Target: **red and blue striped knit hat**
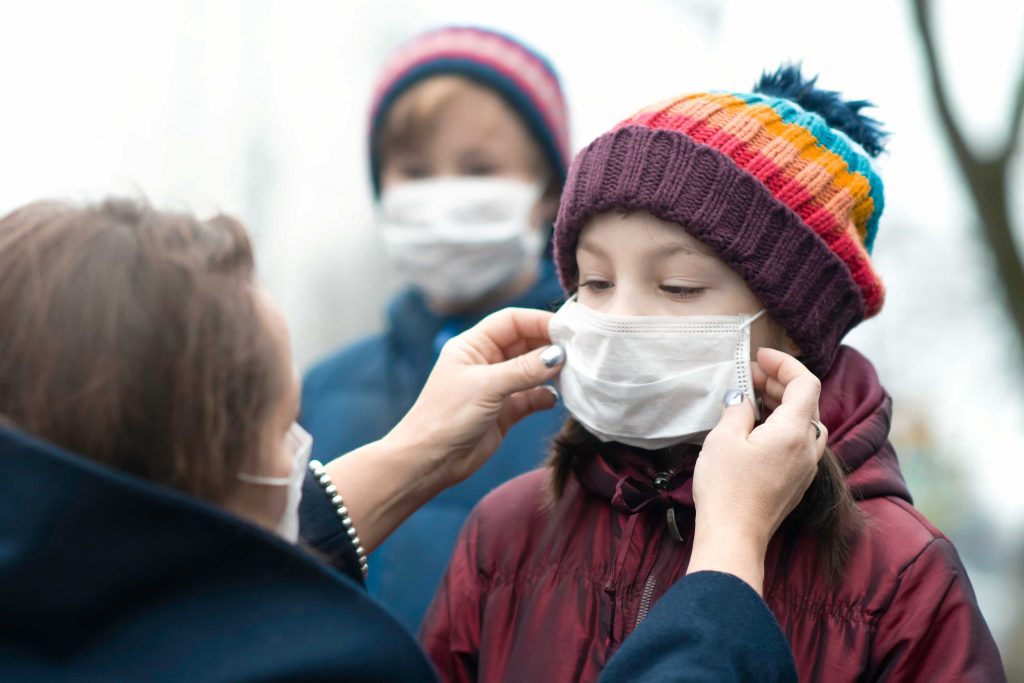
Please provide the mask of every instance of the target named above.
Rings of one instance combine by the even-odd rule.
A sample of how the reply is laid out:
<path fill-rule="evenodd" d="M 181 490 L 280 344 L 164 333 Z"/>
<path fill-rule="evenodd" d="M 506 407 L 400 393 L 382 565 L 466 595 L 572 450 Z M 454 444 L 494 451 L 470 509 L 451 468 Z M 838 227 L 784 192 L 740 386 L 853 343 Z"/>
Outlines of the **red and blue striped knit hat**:
<path fill-rule="evenodd" d="M 577 288 L 576 242 L 588 218 L 613 209 L 643 210 L 682 227 L 709 246 L 741 276 L 801 349 L 801 360 L 820 377 L 828 372 L 843 336 L 859 322 L 878 313 L 883 303 L 884 287 L 870 260 L 884 203 L 883 185 L 870 160 L 881 152 L 885 136 L 877 122 L 859 113 L 869 102 L 844 102 L 837 93 L 816 88 L 814 79 L 804 79 L 797 67 L 789 66 L 763 76 L 753 93 L 705 92 L 681 96 L 644 108 L 592 142 L 574 159 L 562 197 L 554 234 L 554 255 L 563 286 L 569 291 Z"/>
<path fill-rule="evenodd" d="M 570 161 L 569 134 L 567 108 L 557 74 L 547 59 L 522 43 L 503 33 L 477 27 L 451 26 L 428 31 L 403 44 L 386 63 L 374 92 L 370 121 L 370 148 L 371 176 L 375 193 L 380 193 L 380 165 L 377 151 L 377 141 L 390 108 L 403 93 L 422 80 L 435 75 L 462 75 L 497 91 L 523 119 L 538 142 L 560 185 L 565 179 Z"/>

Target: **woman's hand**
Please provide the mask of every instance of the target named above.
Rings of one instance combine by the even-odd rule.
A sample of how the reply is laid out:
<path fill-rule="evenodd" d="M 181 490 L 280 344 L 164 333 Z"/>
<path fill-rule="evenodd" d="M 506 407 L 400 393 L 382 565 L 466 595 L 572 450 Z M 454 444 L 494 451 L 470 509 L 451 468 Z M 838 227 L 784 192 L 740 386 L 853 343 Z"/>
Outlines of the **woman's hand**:
<path fill-rule="evenodd" d="M 325 467 L 343 496 L 364 547 L 371 552 L 409 515 L 437 494 L 471 475 L 492 455 L 511 426 L 533 412 L 553 407 L 557 401 L 553 389 L 541 385 L 558 374 L 565 356 L 563 349 L 550 345 L 547 326 L 552 313 L 528 309 L 507 309 L 491 314 L 475 326 L 450 340 L 444 347 L 427 382 L 413 407 L 392 431 L 382 439 L 332 461 Z"/>
<path fill-rule="evenodd" d="M 389 436 L 401 441 L 418 443 L 422 455 L 432 458 L 445 486 L 456 484 L 471 475 L 495 452 L 510 427 L 531 413 L 551 408 L 557 403 L 553 388 L 541 385 L 559 373 L 565 352 L 559 347 L 550 345 L 547 328 L 552 313 L 528 309 L 506 309 L 490 315 L 472 328 L 448 341 L 415 405 Z"/>
<path fill-rule="evenodd" d="M 769 542 L 781 523 L 798 504 L 813 479 L 827 442 L 827 431 L 819 421 L 818 404 L 821 382 L 796 359 L 780 351 L 763 348 L 758 351 L 753 374 L 755 388 L 761 393 L 765 406 L 774 410 L 760 426 L 754 427 L 754 410 L 744 395 L 731 392 L 726 398 L 726 406 L 719 424 L 709 433 L 695 467 L 693 490 L 696 509 L 696 530 L 693 555 L 687 572 L 709 569 L 732 573 L 746 581 L 760 593 L 762 589 L 765 553 Z"/>

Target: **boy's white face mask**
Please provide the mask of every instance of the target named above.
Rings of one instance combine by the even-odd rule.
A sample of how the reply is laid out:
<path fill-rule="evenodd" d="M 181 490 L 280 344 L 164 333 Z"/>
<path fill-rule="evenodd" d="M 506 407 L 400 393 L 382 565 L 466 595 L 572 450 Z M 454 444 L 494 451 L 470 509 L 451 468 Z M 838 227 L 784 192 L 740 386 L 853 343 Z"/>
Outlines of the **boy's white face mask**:
<path fill-rule="evenodd" d="M 432 299 L 447 302 L 468 302 L 476 300 L 514 279 L 527 268 L 538 261 L 544 245 L 543 233 L 531 225 L 531 214 L 543 191 L 536 183 L 504 178 L 445 177 L 406 182 L 385 191 L 381 195 L 379 221 L 389 254 L 398 272 Z"/>
<path fill-rule="evenodd" d="M 299 504 L 301 500 L 302 488 L 312 449 L 312 436 L 296 423 L 293 423 L 285 437 L 282 447 L 291 458 L 291 470 L 287 477 L 271 477 L 241 473 L 237 475 L 242 482 L 270 486 L 288 486 L 286 504 L 276 528 L 277 533 L 291 543 L 297 543 L 299 531 Z"/>
<path fill-rule="evenodd" d="M 731 388 L 742 390 L 756 407 L 750 371 L 750 326 L 765 310 L 751 316 L 609 316 L 584 306 L 572 298 L 555 314 L 549 325 L 551 341 L 565 347 L 566 361 L 557 382 L 565 406 L 577 421 L 603 442 L 613 441 L 651 450 L 682 443 L 700 444 L 721 417 L 723 395 Z"/>

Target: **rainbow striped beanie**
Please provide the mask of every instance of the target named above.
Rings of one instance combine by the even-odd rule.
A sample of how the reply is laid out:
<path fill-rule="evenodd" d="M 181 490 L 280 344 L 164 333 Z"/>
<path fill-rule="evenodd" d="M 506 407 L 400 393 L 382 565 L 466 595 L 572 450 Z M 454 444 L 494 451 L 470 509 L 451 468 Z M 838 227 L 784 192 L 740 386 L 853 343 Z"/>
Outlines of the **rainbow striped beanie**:
<path fill-rule="evenodd" d="M 563 194 L 554 233 L 554 255 L 563 287 L 572 292 L 577 286 L 576 242 L 587 219 L 612 209 L 643 210 L 682 227 L 709 246 L 741 276 L 801 349 L 801 360 L 820 377 L 828 372 L 843 336 L 862 320 L 876 314 L 883 304 L 884 287 L 869 258 L 884 205 L 883 186 L 869 159 L 881 152 L 884 135 L 877 122 L 859 113 L 867 101 L 843 102 L 836 93 L 815 88 L 815 79 L 805 80 L 796 67 L 785 67 L 763 77 L 753 93 L 706 92 L 681 96 L 644 108 L 589 144 L 574 159 Z"/>
<path fill-rule="evenodd" d="M 437 75 L 461 75 L 497 91 L 522 118 L 540 146 L 559 182 L 564 182 L 570 161 L 568 114 L 564 97 L 556 71 L 543 56 L 506 34 L 483 28 L 467 26 L 450 26 L 432 30 L 413 38 L 398 48 L 388 60 L 378 80 L 372 100 L 370 120 L 370 143 L 371 177 L 376 195 L 380 193 L 380 165 L 377 151 L 377 141 L 390 108 L 405 91 L 426 78 Z"/>

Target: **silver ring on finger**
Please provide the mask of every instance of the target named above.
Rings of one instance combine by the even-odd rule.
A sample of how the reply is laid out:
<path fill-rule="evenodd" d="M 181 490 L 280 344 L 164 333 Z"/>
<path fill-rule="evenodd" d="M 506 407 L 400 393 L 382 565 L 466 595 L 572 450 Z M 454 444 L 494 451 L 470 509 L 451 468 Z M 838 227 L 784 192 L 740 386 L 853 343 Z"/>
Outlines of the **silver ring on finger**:
<path fill-rule="evenodd" d="M 815 440 L 818 440 L 826 430 L 825 426 L 819 421 L 815 420 L 810 420 L 810 425 L 814 428 L 815 432 Z"/>

